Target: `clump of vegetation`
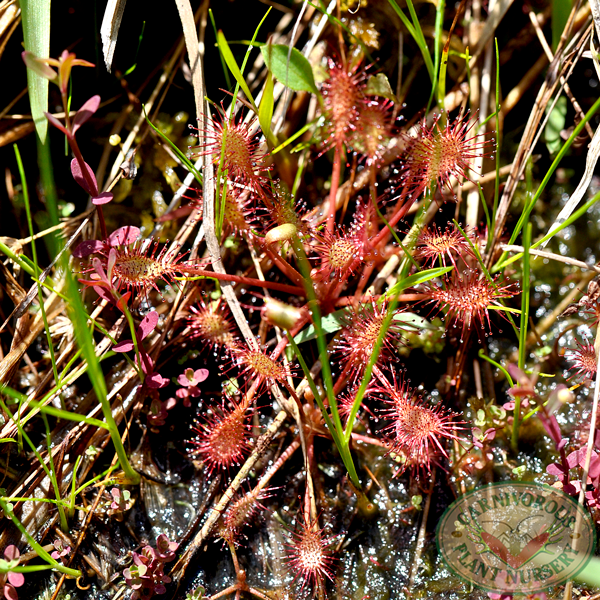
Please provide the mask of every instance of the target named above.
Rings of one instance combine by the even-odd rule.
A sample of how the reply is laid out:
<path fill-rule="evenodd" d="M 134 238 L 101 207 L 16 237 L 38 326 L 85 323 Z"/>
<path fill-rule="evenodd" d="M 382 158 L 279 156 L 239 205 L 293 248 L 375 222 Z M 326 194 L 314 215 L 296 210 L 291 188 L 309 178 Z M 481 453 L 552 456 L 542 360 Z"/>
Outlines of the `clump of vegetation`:
<path fill-rule="evenodd" d="M 14 213 L 25 225 L 19 237 L 2 237 L 4 289 L 0 341 L 1 508 L 6 525 L 0 533 L 2 594 L 12 600 L 23 587 L 31 597 L 252 598 L 480 597 L 441 562 L 431 542 L 437 520 L 454 498 L 484 483 L 519 480 L 553 485 L 577 500 L 599 523 L 600 437 L 597 433 L 600 290 L 595 279 L 597 230 L 590 231 L 583 262 L 574 232 L 600 197 L 591 175 L 598 149 L 592 137 L 585 172 L 567 172 L 600 107 L 585 87 L 569 86 L 573 63 L 598 59 L 581 57 L 593 34 L 589 8 L 573 8 L 561 1 L 505 16 L 474 3 L 399 6 L 394 0 L 273 5 L 241 47 L 230 42 L 223 7 L 198 6 L 201 40 L 188 0 L 178 3 L 184 40 L 168 56 L 160 82 L 148 71 L 134 92 L 144 59 L 110 76 L 67 36 L 57 60 L 39 42 L 51 24 L 23 7 L 22 75 L 27 77 L 34 125 L 12 133 L 18 141 L 5 176 Z M 552 62 L 546 74 L 536 65 L 513 82 L 514 27 L 512 18 L 534 42 L 537 35 Z M 171 116 L 154 105 L 169 89 L 189 111 Z M 90 99 L 77 100 L 91 85 L 82 73 L 96 66 L 104 78 Z M 120 36 L 117 17 L 108 13 L 101 32 L 107 42 Z M 558 211 L 556 196 L 572 193 L 585 203 Z M 578 597 L 592 599 L 597 580 L 585 574 Z M 263 4 L 243 5 L 249 23 Z M 535 102 L 523 92 L 536 81 L 540 91 Z M 111 43 L 105 43 L 108 72 L 113 61 Z M 39 141 L 25 156 L 26 135 Z M 24 574 L 48 571 L 34 583 Z M 39 199 L 28 192 L 39 178 Z M 520 121 L 506 116 L 518 104 Z"/>

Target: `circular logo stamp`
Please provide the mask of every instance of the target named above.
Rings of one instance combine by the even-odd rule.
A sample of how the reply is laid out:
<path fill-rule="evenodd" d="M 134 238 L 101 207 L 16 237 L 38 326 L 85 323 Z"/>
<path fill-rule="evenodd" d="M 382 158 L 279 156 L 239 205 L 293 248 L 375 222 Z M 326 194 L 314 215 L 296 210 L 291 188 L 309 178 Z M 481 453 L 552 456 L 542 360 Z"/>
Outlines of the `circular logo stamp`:
<path fill-rule="evenodd" d="M 478 488 L 459 498 L 448 507 L 438 525 L 436 539 L 439 551 L 448 567 L 463 579 L 489 591 L 507 594 L 516 592 L 526 594 L 537 592 L 572 578 L 585 567 L 595 548 L 595 529 L 588 512 L 569 496 L 553 487 L 531 483 L 504 482 Z"/>

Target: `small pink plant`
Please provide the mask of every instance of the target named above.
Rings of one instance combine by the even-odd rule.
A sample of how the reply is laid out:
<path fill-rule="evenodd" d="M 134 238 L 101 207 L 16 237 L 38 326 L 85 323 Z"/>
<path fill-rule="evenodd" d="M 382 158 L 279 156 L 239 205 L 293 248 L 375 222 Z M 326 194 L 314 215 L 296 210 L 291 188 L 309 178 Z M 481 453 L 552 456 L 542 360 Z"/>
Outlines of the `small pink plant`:
<path fill-rule="evenodd" d="M 473 444 L 478 448 L 482 449 L 487 442 L 491 441 L 495 438 L 496 432 L 496 428 L 488 428 L 484 433 L 480 427 L 476 427 L 472 429 Z"/>
<path fill-rule="evenodd" d="M 163 402 L 158 398 L 153 398 L 147 414 L 147 421 L 149 426 L 153 428 L 164 426 L 168 415 L 168 408 L 171 404 L 173 407 L 176 403 L 176 399 L 171 398 Z"/>
<path fill-rule="evenodd" d="M 171 583 L 171 578 L 164 574 L 164 564 L 170 562 L 175 559 L 175 550 L 179 547 L 178 543 L 169 541 L 166 535 L 162 534 L 156 539 L 157 549 L 147 545 L 142 548 L 141 553 L 132 552 L 133 565 L 122 572 L 127 585 L 134 591 L 130 600 L 136 600 L 150 598 L 155 595 L 160 595 L 166 593 L 166 584 Z"/>
<path fill-rule="evenodd" d="M 129 510 L 133 506 L 135 501 L 131 496 L 131 491 L 114 487 L 109 491 L 113 499 L 107 511 L 107 515 L 114 516 L 117 521 L 123 521 L 123 513 Z"/>
<path fill-rule="evenodd" d="M 18 600 L 18 595 L 16 589 L 24 584 L 24 577 L 23 573 L 15 572 L 10 569 L 17 567 L 20 561 L 20 553 L 15 545 L 8 545 L 4 551 L 4 559 L 0 559 L 0 584 L 2 588 L 4 596 L 7 600 Z"/>
<path fill-rule="evenodd" d="M 53 541 L 53 545 L 55 549 L 51 554 L 51 557 L 57 560 L 66 556 L 71 552 L 71 546 L 65 546 L 61 539 L 58 538 Z"/>
<path fill-rule="evenodd" d="M 159 389 L 166 386 L 170 381 L 154 370 L 154 364 L 152 359 L 144 348 L 142 342 L 154 329 L 158 323 L 159 317 L 157 311 L 150 311 L 141 321 L 139 326 L 135 329 L 135 334 L 142 370 L 145 375 L 145 382 L 149 388 Z M 116 352 L 129 352 L 136 348 L 132 340 L 126 340 L 116 344 L 112 349 Z"/>
<path fill-rule="evenodd" d="M 192 368 L 187 368 L 183 373 L 179 375 L 177 381 L 182 387 L 176 392 L 176 396 L 182 400 L 185 407 L 191 407 L 191 402 L 190 398 L 200 397 L 201 391 L 197 384 L 204 382 L 208 376 L 209 370 L 202 368 L 194 371 Z"/>

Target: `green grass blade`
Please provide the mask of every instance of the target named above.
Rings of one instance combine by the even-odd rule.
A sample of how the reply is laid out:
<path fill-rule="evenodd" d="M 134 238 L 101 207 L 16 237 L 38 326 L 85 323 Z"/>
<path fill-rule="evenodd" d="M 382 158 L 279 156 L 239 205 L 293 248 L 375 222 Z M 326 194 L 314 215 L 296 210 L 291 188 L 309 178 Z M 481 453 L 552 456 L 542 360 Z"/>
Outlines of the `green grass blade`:
<path fill-rule="evenodd" d="M 137 64 L 144 35 L 146 21 L 143 21 L 141 31 L 138 37 L 138 43 L 134 57 L 134 61 L 131 67 L 128 68 L 125 72 L 119 79 L 126 77 L 132 73 L 137 68 Z"/>
<path fill-rule="evenodd" d="M 0 508 L 2 508 L 4 515 L 11 519 L 14 524 L 28 542 L 32 549 L 37 553 L 39 557 L 46 561 L 51 567 L 74 578 L 82 577 L 82 573 L 80 570 L 68 568 L 61 563 L 52 558 L 48 552 L 31 536 L 4 500 L 0 498 Z"/>
<path fill-rule="evenodd" d="M 444 267 L 425 270 L 402 279 L 393 286 L 384 294 L 383 294 L 378 302 L 381 303 L 384 299 L 396 296 L 401 293 L 404 289 L 415 286 L 441 276 L 447 273 L 453 269 L 452 265 L 451 267 Z"/>
<path fill-rule="evenodd" d="M 273 115 L 274 105 L 274 101 L 273 90 L 274 86 L 272 74 L 268 73 L 266 81 L 263 88 L 263 93 L 259 108 L 259 121 L 262 131 L 265 132 L 271 133 L 271 123 Z"/>
<path fill-rule="evenodd" d="M 387 0 L 398 15 L 409 32 L 414 39 L 420 49 L 428 72 L 433 85 L 435 85 L 436 74 L 429 50 L 426 43 L 418 18 L 415 11 L 414 6 L 411 0 L 406 0 L 412 20 L 412 24 L 397 4 L 395 0 Z"/>
<path fill-rule="evenodd" d="M 531 243 L 532 224 L 528 222 L 525 232 L 523 243 L 524 250 L 523 257 L 523 269 L 521 293 L 522 298 L 520 328 L 519 345 L 519 356 L 518 365 L 521 370 L 525 369 L 526 355 L 526 343 L 528 326 L 530 297 L 530 256 L 529 251 Z"/>
<path fill-rule="evenodd" d="M 34 266 L 36 272 L 42 272 L 38 265 L 36 244 L 34 237 L 34 230 L 28 191 L 27 181 L 25 175 L 24 168 L 18 147 L 15 143 L 13 146 L 21 180 L 23 199 L 25 207 L 29 233 L 31 240 L 31 248 Z M 47 318 L 41 286 L 38 281 L 38 299 L 44 325 L 55 383 L 58 383 L 58 372 L 57 372 L 54 348 Z"/>
<path fill-rule="evenodd" d="M 333 381 L 327 348 L 326 336 L 322 328 L 322 323 L 319 305 L 312 283 L 312 280 L 310 275 L 311 269 L 309 262 L 299 237 L 295 236 L 292 240 L 292 247 L 297 258 L 309 302 L 308 303 L 310 312 L 317 336 L 317 342 L 323 377 L 323 383 L 326 391 L 334 425 L 340 437 L 343 435 L 343 429 L 337 406 L 337 402 L 333 392 Z M 354 482 L 360 489 L 360 482 L 358 480 Z"/>
<path fill-rule="evenodd" d="M 310 122 L 305 125 L 299 130 L 283 142 L 272 151 L 271 156 L 279 152 L 292 143 L 299 137 L 303 135 L 307 131 L 319 121 L 320 117 L 317 117 Z"/>
<path fill-rule="evenodd" d="M 83 415 L 54 407 L 49 405 L 43 406 L 42 403 L 35 401 L 31 401 L 29 405 L 33 408 L 38 408 L 40 412 L 46 414 L 62 419 L 77 422 L 82 422 L 92 426 L 107 429 L 109 429 L 105 422 Z"/>
<path fill-rule="evenodd" d="M 500 161 L 499 159 L 501 147 L 501 140 L 497 132 L 496 137 L 495 168 L 496 174 L 495 181 L 493 206 L 491 218 L 491 224 L 488 230 L 488 238 L 486 246 L 486 253 L 488 252 L 491 244 L 495 228 L 496 216 L 499 201 L 500 169 Z M 498 118 L 501 109 L 500 92 L 500 57 L 497 38 L 495 38 L 496 72 L 495 99 L 496 109 L 494 115 L 496 119 L 496 126 L 498 123 Z"/>
<path fill-rule="evenodd" d="M 525 365 L 526 353 L 527 328 L 529 316 L 530 282 L 530 270 L 529 249 L 531 244 L 532 226 L 531 222 L 526 224 L 523 242 L 524 251 L 523 262 L 522 301 L 519 342 L 519 358 L 518 365 L 519 369 L 523 370 Z M 513 426 L 511 440 L 511 445 L 514 451 L 518 451 L 519 431 L 521 419 L 520 416 L 520 395 L 516 394 L 514 397 L 514 411 Z"/>
<path fill-rule="evenodd" d="M 87 324 L 88 316 L 85 310 L 76 284 L 68 267 L 65 271 L 66 289 L 69 300 L 69 313 L 73 326 L 76 339 L 88 366 L 88 374 L 97 398 L 101 404 L 105 420 L 109 430 L 121 467 L 132 484 L 137 484 L 140 480 L 139 474 L 131 467 L 117 427 L 113 417 L 111 407 L 107 397 L 106 384 L 99 360 L 95 352 L 95 348 L 92 336 Z"/>
<path fill-rule="evenodd" d="M 508 245 L 513 245 L 525 222 L 527 222 L 532 211 L 537 201 L 541 196 L 546 186 L 565 155 L 586 124 L 595 114 L 600 108 L 600 99 L 598 99 L 588 111 L 583 119 L 577 125 L 570 136 L 561 148 L 549 169 L 544 177 L 531 201 L 525 207 L 511 235 Z M 499 269 L 499 265 L 509 263 L 503 263 L 506 259 L 506 253 L 503 254 L 491 271 L 495 272 Z M 556 234 L 558 230 L 554 230 L 553 234 Z"/>
<path fill-rule="evenodd" d="M 552 50 L 555 51 L 558 45 L 561 36 L 567 23 L 571 11 L 572 5 L 571 0 L 552 0 L 552 15 L 551 19 L 552 29 Z"/>
<path fill-rule="evenodd" d="M 440 0 L 436 13 L 435 46 L 435 62 L 436 72 L 439 72 L 437 86 L 437 100 L 439 108 L 443 110 L 445 109 L 444 103 L 446 94 L 446 79 L 448 59 L 450 44 L 450 36 L 444 46 L 441 55 L 441 62 L 440 57 L 439 47 L 441 43 L 441 35 L 443 28 L 443 16 L 445 5 L 444 0 Z"/>
<path fill-rule="evenodd" d="M 230 71 L 241 89 L 257 114 L 259 113 L 252 94 L 244 78 L 222 31 L 220 29 L 217 34 L 217 43 L 224 59 Z"/>
<path fill-rule="evenodd" d="M 232 85 L 228 69 L 221 50 L 217 43 L 219 51 L 219 56 L 228 91 L 232 88 Z M 208 10 L 213 29 L 215 37 L 215 39 L 218 39 L 218 32 L 214 16 L 212 9 Z"/>
<path fill-rule="evenodd" d="M 196 169 L 194 165 L 184 153 L 173 143 L 171 139 L 156 127 L 149 119 L 143 104 L 142 108 L 146 122 L 157 134 L 173 151 L 188 171 L 192 173 L 197 182 L 202 186 L 202 174 Z"/>
<path fill-rule="evenodd" d="M 24 46 L 26 50 L 41 58 L 48 58 L 50 49 L 50 10 L 51 4 L 50 0 L 20 0 L 20 4 L 23 26 Z M 48 123 L 44 113 L 48 111 L 48 93 L 49 81 L 27 68 L 28 93 L 33 119 L 37 134 L 42 144 L 45 144 L 47 139 Z"/>
<path fill-rule="evenodd" d="M 486 355 L 485 354 L 483 349 L 479 349 L 478 357 L 485 360 L 500 370 L 504 375 L 509 383 L 510 387 L 514 387 L 514 383 L 509 373 L 503 366 Z"/>

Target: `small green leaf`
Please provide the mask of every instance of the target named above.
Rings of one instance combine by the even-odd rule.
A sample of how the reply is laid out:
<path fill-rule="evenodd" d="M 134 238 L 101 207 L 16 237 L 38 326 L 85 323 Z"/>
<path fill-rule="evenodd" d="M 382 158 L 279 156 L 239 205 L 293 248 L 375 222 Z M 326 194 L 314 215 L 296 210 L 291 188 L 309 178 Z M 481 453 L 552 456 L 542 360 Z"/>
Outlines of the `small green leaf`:
<path fill-rule="evenodd" d="M 274 104 L 273 89 L 273 78 L 269 72 L 263 89 L 263 93 L 259 108 L 259 122 L 262 130 L 266 137 L 267 137 L 271 129 L 271 123 L 273 115 Z"/>
<path fill-rule="evenodd" d="M 525 474 L 527 470 L 527 466 L 526 465 L 522 465 L 512 469 L 512 473 L 516 475 L 519 479 L 523 477 Z"/>
<path fill-rule="evenodd" d="M 414 508 L 418 510 L 420 510 L 422 506 L 423 498 L 421 495 L 413 495 L 411 498 L 411 503 Z"/>
<path fill-rule="evenodd" d="M 564 143 L 560 135 L 565 126 L 567 109 L 567 100 L 565 96 L 561 96 L 558 100 L 550 115 L 544 132 L 545 140 L 548 150 L 552 154 L 556 154 Z"/>
<path fill-rule="evenodd" d="M 344 308 L 330 314 L 321 319 L 321 323 L 322 329 L 324 334 L 332 333 L 339 330 L 345 325 L 344 316 L 348 314 L 349 308 Z M 303 343 L 310 340 L 315 339 L 316 335 L 315 329 L 313 325 L 311 325 L 295 336 L 294 341 L 297 344 Z"/>
<path fill-rule="evenodd" d="M 289 47 L 285 45 L 266 45 L 261 47 L 261 51 L 268 69 L 278 80 L 291 89 L 295 91 L 305 91 L 318 93 L 315 83 L 312 68 L 308 61 L 298 50 L 294 48 L 289 53 Z"/>
<path fill-rule="evenodd" d="M 234 57 L 232 52 L 222 31 L 219 29 L 217 36 L 217 42 L 222 55 L 228 67 L 242 90 L 253 107 L 256 113 L 258 112 L 254 99 Z"/>
<path fill-rule="evenodd" d="M 396 97 L 392 90 L 390 83 L 386 75 L 382 73 L 378 73 L 377 75 L 373 75 L 368 80 L 366 88 L 364 93 L 367 95 L 378 96 L 394 101 L 396 101 Z"/>
<path fill-rule="evenodd" d="M 380 298 L 379 303 L 382 303 L 385 298 L 392 297 L 400 293 L 407 288 L 412 287 L 443 275 L 447 273 L 453 269 L 453 267 L 444 267 L 440 268 L 437 268 L 425 270 L 407 277 L 398 282 L 383 295 Z"/>

